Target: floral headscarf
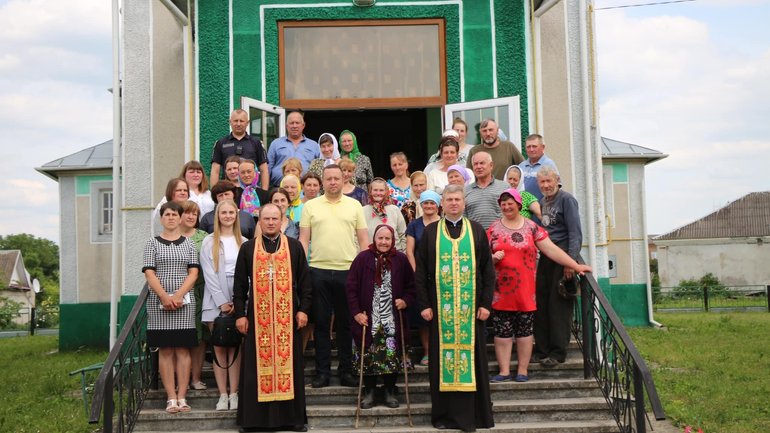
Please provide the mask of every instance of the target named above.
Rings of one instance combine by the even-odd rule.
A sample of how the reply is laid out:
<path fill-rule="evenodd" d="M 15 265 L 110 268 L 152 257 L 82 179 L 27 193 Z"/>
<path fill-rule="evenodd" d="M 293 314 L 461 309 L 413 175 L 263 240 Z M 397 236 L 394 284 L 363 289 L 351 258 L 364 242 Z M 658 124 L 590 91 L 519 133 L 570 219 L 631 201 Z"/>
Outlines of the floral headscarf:
<path fill-rule="evenodd" d="M 341 141 L 341 137 L 345 134 L 349 134 L 353 141 L 353 146 L 352 150 L 348 153 L 343 150 L 340 145 L 340 150 L 341 156 L 348 156 L 351 161 L 355 162 L 357 158 L 361 154 L 358 147 L 356 135 L 350 131 L 346 129 L 341 132 L 339 136 Z"/>
<path fill-rule="evenodd" d="M 259 187 L 259 180 L 258 176 L 255 176 L 251 184 L 247 185 L 240 180 L 241 187 L 243 188 L 243 192 L 241 196 L 240 205 L 240 209 L 254 216 L 258 216 L 261 204 L 257 190 Z"/>
<path fill-rule="evenodd" d="M 382 276 L 385 270 L 391 270 L 391 258 L 396 255 L 396 251 L 395 247 L 396 237 L 394 229 L 390 226 L 386 224 L 381 224 L 376 227 L 373 235 L 372 242 L 369 246 L 369 250 L 374 253 L 376 262 L 375 269 L 375 285 L 382 285 Z M 383 229 L 386 229 L 390 231 L 392 237 L 390 249 L 388 251 L 382 252 L 377 249 L 375 241 L 378 232 Z"/>

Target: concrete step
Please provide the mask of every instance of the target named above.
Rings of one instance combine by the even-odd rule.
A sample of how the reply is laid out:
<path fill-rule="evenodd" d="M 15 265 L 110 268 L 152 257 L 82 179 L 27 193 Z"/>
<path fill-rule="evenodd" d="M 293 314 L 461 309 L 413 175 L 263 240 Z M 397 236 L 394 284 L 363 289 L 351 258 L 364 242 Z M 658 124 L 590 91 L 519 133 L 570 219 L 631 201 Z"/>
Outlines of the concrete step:
<path fill-rule="evenodd" d="M 412 346 L 411 354 L 411 358 L 416 361 L 420 359 L 423 352 L 422 348 L 418 343 Z M 581 354 L 580 349 L 578 344 L 575 340 L 571 340 L 566 350 L 575 354 Z M 491 360 L 495 358 L 494 344 L 490 342 L 486 344 L 487 353 Z M 315 359 L 315 350 L 311 347 L 304 351 L 304 357 L 307 359 Z M 332 359 L 337 359 L 337 349 L 332 349 L 331 354 Z M 516 348 L 514 344 L 512 351 L 512 357 L 516 358 Z"/>
<path fill-rule="evenodd" d="M 493 429 L 480 429 L 476 432 L 483 433 L 551 433 L 555 432 L 564 433 L 609 433 L 618 431 L 617 424 L 611 420 L 590 420 L 586 421 L 564 421 L 542 422 L 506 423 L 497 422 Z M 359 427 L 359 429 L 347 428 L 340 428 L 330 429 L 316 428 L 310 427 L 309 432 L 320 433 L 412 433 L 458 432 L 461 430 L 438 430 L 430 426 L 400 427 L 383 427 L 371 428 Z M 179 432 L 200 433 L 233 433 L 238 431 L 235 427 L 231 429 L 205 430 L 179 430 Z M 147 431 L 145 433 L 166 433 L 166 431 Z"/>
<path fill-rule="evenodd" d="M 601 393 L 593 380 L 573 379 L 555 379 L 539 380 L 533 379 L 525 383 L 510 382 L 490 384 L 492 401 L 515 400 L 525 400 L 557 398 L 601 397 Z M 305 387 L 307 405 L 354 405 L 357 397 L 357 388 L 334 386 L 317 389 L 309 387 Z M 202 391 L 188 391 L 187 399 L 190 405 L 196 408 L 207 409 L 214 408 L 219 398 L 219 392 L 214 388 Z M 430 401 L 429 386 L 427 382 L 410 383 L 409 391 L 411 403 L 425 403 Z M 144 408 L 165 409 L 165 392 L 161 390 L 151 390 L 144 404 Z M 400 400 L 405 401 L 405 391 L 403 385 L 399 385 Z"/>
<path fill-rule="evenodd" d="M 494 415 L 496 423 L 537 423 L 587 421 L 611 421 L 604 398 L 575 398 L 498 401 L 494 403 Z M 135 431 L 192 431 L 220 429 L 235 429 L 235 412 L 200 409 L 193 407 L 193 411 L 186 413 L 168 414 L 162 409 L 144 409 L 139 416 Z M 309 425 L 313 427 L 313 431 L 326 429 L 337 431 L 341 428 L 352 428 L 355 424 L 356 406 L 349 405 L 308 405 L 307 409 Z M 379 406 L 361 412 L 360 425 L 365 428 L 398 427 L 407 425 L 407 407 L 403 403 L 401 407 L 393 409 Z M 416 403 L 411 405 L 413 425 L 430 427 L 430 403 Z"/>

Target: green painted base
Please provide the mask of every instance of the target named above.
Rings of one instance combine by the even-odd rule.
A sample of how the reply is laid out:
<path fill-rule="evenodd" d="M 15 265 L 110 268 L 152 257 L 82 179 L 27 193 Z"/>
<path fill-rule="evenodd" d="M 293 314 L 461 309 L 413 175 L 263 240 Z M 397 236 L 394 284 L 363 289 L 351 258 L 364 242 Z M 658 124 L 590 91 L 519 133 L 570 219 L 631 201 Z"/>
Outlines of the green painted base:
<path fill-rule="evenodd" d="M 59 350 L 63 351 L 74 350 L 86 346 L 106 350 L 109 345 L 109 321 L 110 303 L 89 303 L 87 304 L 60 304 Z M 118 306 L 118 332 L 131 310 L 136 300 L 137 295 L 123 295 L 120 300 Z"/>
<path fill-rule="evenodd" d="M 625 326 L 649 326 L 647 292 L 647 286 L 644 284 L 630 284 L 616 285 L 610 284 L 609 279 L 605 278 L 600 278 L 598 282 L 601 288 Z"/>

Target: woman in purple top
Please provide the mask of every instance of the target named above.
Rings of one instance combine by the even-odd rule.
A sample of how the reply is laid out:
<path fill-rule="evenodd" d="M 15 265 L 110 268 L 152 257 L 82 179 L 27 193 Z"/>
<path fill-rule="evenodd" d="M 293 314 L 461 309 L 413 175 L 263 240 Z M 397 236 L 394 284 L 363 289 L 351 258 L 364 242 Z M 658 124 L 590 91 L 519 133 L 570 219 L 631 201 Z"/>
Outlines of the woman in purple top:
<path fill-rule="evenodd" d="M 392 408 L 399 407 L 399 402 L 395 395 L 395 384 L 398 373 L 403 369 L 401 339 L 402 327 L 401 312 L 415 299 L 414 272 L 405 255 L 395 249 L 395 234 L 393 228 L 385 224 L 381 224 L 375 229 L 372 244 L 355 258 L 350 267 L 346 283 L 347 298 L 350 311 L 351 333 L 355 343 L 354 368 L 360 369 L 363 364 L 365 395 L 361 402 L 361 409 L 371 408 L 374 404 L 374 391 L 378 376 L 382 376 L 385 390 L 385 405 Z M 364 337 L 363 347 L 360 346 Z"/>

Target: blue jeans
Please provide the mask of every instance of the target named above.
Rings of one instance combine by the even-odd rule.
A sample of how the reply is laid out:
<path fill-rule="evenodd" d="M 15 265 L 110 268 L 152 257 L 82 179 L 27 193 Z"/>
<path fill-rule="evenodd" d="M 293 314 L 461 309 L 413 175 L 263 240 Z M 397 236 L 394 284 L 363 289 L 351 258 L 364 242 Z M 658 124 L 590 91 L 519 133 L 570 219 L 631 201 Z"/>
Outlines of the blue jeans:
<path fill-rule="evenodd" d="M 310 267 L 310 272 L 313 290 L 313 311 L 315 318 L 315 327 L 314 334 L 316 373 L 320 375 L 331 375 L 331 341 L 330 326 L 333 311 L 335 316 L 334 320 L 337 342 L 339 365 L 338 369 L 339 375 L 352 372 L 352 340 L 350 328 L 350 316 L 345 287 L 348 271 L 327 270 Z"/>

